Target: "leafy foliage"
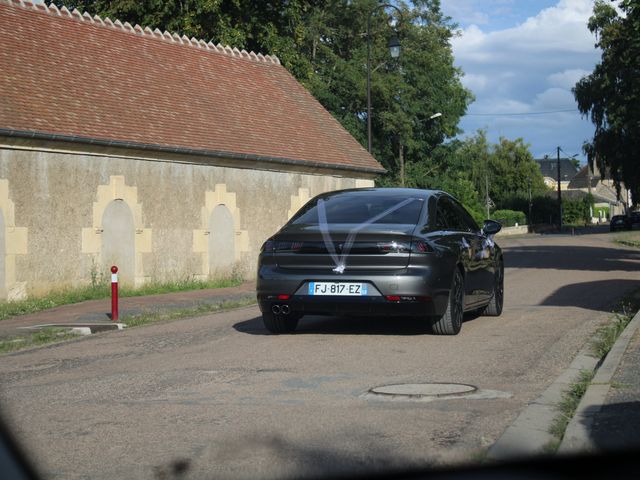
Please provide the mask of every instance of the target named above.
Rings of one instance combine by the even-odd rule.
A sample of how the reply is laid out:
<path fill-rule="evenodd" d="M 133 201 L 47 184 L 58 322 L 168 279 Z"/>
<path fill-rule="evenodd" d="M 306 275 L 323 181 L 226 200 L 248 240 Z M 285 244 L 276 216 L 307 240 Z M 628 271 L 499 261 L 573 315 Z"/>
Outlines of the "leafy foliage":
<path fill-rule="evenodd" d="M 496 210 L 493 215 L 495 220 L 500 222 L 503 225 L 509 227 L 517 225 L 522 225 L 526 224 L 526 217 L 524 212 L 505 209 L 503 210 Z"/>
<path fill-rule="evenodd" d="M 640 197 L 640 163 L 637 158 L 640 147 L 640 70 L 637 65 L 640 54 L 640 3 L 635 0 L 624 0 L 618 5 L 623 14 L 619 14 L 611 3 L 603 0 L 597 0 L 594 6 L 593 14 L 589 21 L 588 26 L 591 32 L 596 34 L 598 39 L 596 46 L 602 50 L 601 60 L 590 75 L 584 77 L 575 85 L 573 92 L 581 113 L 589 116 L 596 129 L 592 141 L 584 144 L 584 150 L 592 167 L 595 163 L 603 174 L 609 170 L 620 195 L 620 183 L 624 182 L 625 186 L 631 190 L 634 203 L 638 204 Z"/>
<path fill-rule="evenodd" d="M 591 214 L 594 203 L 593 196 L 587 195 L 581 199 L 575 200 L 563 200 L 563 206 L 562 210 L 563 218 L 563 222 L 568 224 L 587 223 L 590 221 Z"/>

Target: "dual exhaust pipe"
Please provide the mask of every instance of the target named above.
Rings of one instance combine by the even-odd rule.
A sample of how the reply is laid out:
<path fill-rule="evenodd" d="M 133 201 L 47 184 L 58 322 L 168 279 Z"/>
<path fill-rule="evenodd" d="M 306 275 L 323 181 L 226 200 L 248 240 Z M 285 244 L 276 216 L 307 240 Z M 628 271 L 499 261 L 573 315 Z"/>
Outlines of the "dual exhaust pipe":
<path fill-rule="evenodd" d="M 287 315 L 291 312 L 290 307 L 288 304 L 284 304 L 280 305 L 276 304 L 272 306 L 272 313 L 275 315 L 281 315 L 279 314 Z"/>

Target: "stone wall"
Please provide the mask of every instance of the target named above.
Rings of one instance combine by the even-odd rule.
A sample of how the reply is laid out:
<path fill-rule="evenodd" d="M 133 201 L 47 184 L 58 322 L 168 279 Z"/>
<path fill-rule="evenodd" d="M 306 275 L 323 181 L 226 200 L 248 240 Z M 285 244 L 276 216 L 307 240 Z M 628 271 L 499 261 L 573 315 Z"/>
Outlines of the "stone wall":
<path fill-rule="evenodd" d="M 5 140 L 0 146 L 0 275 L 0 296 L 14 299 L 51 290 L 88 284 L 107 276 L 109 264 L 118 263 L 122 281 L 138 286 L 146 282 L 237 275 L 250 278 L 254 275 L 260 245 L 310 198 L 322 192 L 345 188 L 372 186 L 374 182 L 363 175 L 316 171 L 296 171 L 294 166 L 268 170 L 269 165 L 244 166 L 240 161 L 208 163 L 179 155 L 156 158 L 147 153 L 102 149 L 80 151 L 76 148 Z"/>

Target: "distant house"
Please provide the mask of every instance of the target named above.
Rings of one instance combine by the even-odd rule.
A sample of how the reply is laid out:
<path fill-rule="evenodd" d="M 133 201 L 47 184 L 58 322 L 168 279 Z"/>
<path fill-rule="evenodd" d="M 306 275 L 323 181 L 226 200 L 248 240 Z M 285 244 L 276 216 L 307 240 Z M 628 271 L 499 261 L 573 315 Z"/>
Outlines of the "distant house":
<path fill-rule="evenodd" d="M 616 189 L 613 181 L 607 171 L 603 179 L 599 172 L 595 173 L 586 165 L 577 173 L 569 183 L 567 189 L 567 193 L 571 193 L 577 197 L 583 196 L 590 193 L 594 198 L 596 210 L 599 207 L 606 207 L 609 212 L 609 217 L 613 215 L 626 213 L 628 206 L 628 195 L 626 190 L 623 185 L 621 189 L 621 199 L 618 198 Z M 604 220 L 604 218 L 595 218 L 593 221 Z M 599 216 L 594 214 L 595 217 Z"/>
<path fill-rule="evenodd" d="M 122 281 L 136 286 L 149 281 L 236 275 L 253 277 L 260 247 L 308 198 L 333 189 L 374 186 L 374 178 L 385 170 L 280 64 L 277 58 L 89 15 L 78 11 L 15 0 L 0 0 L 0 297 L 13 298 L 104 279 L 111 264 L 119 265 Z"/>
<path fill-rule="evenodd" d="M 558 160 L 545 157 L 544 159 L 535 159 L 539 166 L 544 179 L 544 184 L 551 188 L 557 189 L 558 175 Z M 578 171 L 578 169 L 573 162 L 572 159 L 566 158 L 560 158 L 560 165 L 561 190 L 566 189 L 571 181 Z"/>

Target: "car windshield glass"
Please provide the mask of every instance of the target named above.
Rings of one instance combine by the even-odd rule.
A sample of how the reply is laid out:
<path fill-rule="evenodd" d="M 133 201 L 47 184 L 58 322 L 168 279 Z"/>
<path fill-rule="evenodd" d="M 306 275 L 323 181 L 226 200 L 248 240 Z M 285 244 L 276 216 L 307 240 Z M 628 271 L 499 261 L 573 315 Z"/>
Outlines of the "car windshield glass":
<path fill-rule="evenodd" d="M 292 219 L 291 224 L 317 225 L 319 222 L 318 201 L 323 200 L 328 224 L 360 224 L 369 222 L 380 224 L 415 224 L 419 221 L 424 199 L 399 195 L 352 194 L 331 195 L 312 201 Z"/>

